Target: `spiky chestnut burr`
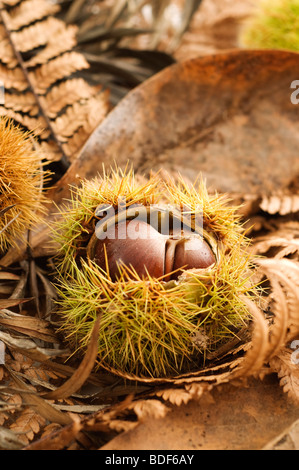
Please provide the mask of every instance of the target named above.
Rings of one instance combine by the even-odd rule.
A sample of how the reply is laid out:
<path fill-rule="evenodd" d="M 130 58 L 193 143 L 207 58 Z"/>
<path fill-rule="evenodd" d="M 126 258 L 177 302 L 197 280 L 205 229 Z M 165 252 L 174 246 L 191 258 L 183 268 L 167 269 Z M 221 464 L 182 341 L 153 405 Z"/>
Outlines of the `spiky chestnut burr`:
<path fill-rule="evenodd" d="M 0 253 L 4 253 L 9 246 L 16 245 L 18 239 L 27 230 L 31 228 L 41 220 L 44 209 L 45 198 L 42 194 L 42 185 L 47 173 L 41 166 L 41 157 L 33 147 L 33 142 L 31 136 L 15 126 L 9 119 L 2 117 L 0 121 L 0 229 Z"/>
<path fill-rule="evenodd" d="M 240 42 L 242 46 L 247 48 L 276 49 L 299 51 L 299 4 L 298 0 L 262 0 L 253 10 L 244 23 L 240 31 Z"/>
<path fill-rule="evenodd" d="M 56 237 L 61 243 L 60 259 L 57 263 L 58 271 L 57 288 L 60 295 L 58 314 L 61 319 L 61 329 L 74 351 L 84 350 L 88 343 L 94 321 L 101 311 L 101 323 L 99 335 L 99 365 L 118 374 L 131 374 L 135 377 L 166 377 L 202 367 L 207 351 L 212 351 L 236 334 L 249 320 L 249 314 L 241 295 L 253 294 L 248 281 L 250 275 L 247 242 L 236 214 L 236 209 L 228 206 L 224 196 L 209 196 L 203 182 L 190 188 L 181 180 L 175 184 L 165 183 L 157 174 L 145 182 L 136 181 L 133 172 L 116 171 L 92 181 L 83 181 L 81 188 L 74 188 L 72 197 L 56 230 Z M 137 230 L 139 237 L 111 237 L 110 230 L 115 229 L 115 235 L 122 231 L 126 236 L 129 222 L 133 233 Z M 170 232 L 163 229 L 163 214 L 177 214 L 182 214 L 183 207 L 183 216 L 171 216 Z M 146 216 L 153 211 L 158 215 L 158 225 L 150 224 Z M 173 224 L 174 219 L 180 222 L 184 220 L 183 227 Z M 193 246 L 190 251 L 184 249 L 190 242 Z M 109 208 L 113 208 L 113 216 L 108 214 Z M 141 217 L 136 220 L 136 209 Z M 169 254 L 167 244 L 172 245 Z M 122 205 L 117 204 L 121 197 Z"/>

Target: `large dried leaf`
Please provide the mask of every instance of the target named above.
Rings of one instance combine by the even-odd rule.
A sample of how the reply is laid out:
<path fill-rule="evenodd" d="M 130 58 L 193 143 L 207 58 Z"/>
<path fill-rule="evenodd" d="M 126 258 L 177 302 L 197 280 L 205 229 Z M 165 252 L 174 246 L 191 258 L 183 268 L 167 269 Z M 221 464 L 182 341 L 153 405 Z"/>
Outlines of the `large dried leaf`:
<path fill-rule="evenodd" d="M 291 82 L 299 77 L 299 54 L 285 51 L 243 51 L 227 52 L 200 58 L 174 65 L 156 75 L 129 93 L 92 134 L 76 161 L 59 184 L 59 198 L 67 194 L 66 182 L 77 182 L 76 174 L 81 177 L 92 177 L 100 170 L 103 162 L 108 165 L 115 159 L 123 167 L 130 159 L 136 170 L 148 172 L 161 168 L 179 171 L 193 181 L 201 171 L 212 189 L 245 194 L 270 194 L 278 189 L 287 187 L 299 172 L 298 148 L 299 136 L 298 126 L 299 108 L 291 103 Z"/>

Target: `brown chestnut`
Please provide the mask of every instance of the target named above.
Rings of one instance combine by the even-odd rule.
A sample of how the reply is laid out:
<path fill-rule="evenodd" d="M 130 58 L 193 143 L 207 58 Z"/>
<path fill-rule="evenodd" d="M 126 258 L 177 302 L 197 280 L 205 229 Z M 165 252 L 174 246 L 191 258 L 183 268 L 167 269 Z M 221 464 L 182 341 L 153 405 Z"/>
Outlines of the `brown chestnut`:
<path fill-rule="evenodd" d="M 88 256 L 100 266 L 103 270 L 107 271 L 107 266 L 112 281 L 119 276 L 119 266 L 123 265 L 133 268 L 140 277 L 150 276 L 156 278 L 164 276 L 163 280 L 177 279 L 183 269 L 206 268 L 214 264 L 216 259 L 212 249 L 202 235 L 196 233 L 187 235 L 183 232 L 177 232 L 167 235 L 161 233 L 146 221 L 134 219 L 130 220 L 120 218 L 117 224 L 107 224 L 104 239 L 99 239 L 94 235 L 88 247 Z"/>

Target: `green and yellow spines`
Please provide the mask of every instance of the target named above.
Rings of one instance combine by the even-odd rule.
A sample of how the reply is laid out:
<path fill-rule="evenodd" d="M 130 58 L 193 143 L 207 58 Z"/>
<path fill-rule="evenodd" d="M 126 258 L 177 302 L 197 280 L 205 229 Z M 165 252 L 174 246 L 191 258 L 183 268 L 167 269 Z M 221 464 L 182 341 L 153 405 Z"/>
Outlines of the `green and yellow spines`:
<path fill-rule="evenodd" d="M 63 215 L 62 225 L 58 229 L 62 248 L 58 265 L 57 289 L 59 293 L 58 312 L 61 322 L 61 328 L 73 351 L 85 351 L 95 320 L 101 312 L 98 361 L 99 365 L 116 373 L 142 377 L 171 377 L 183 372 L 202 367 L 207 354 L 238 334 L 238 330 L 249 323 L 250 315 L 242 299 L 242 295 L 256 295 L 250 284 L 250 260 L 247 251 L 248 243 L 234 209 L 228 206 L 226 198 L 218 195 L 210 196 L 202 181 L 197 186 L 188 186 L 182 181 L 175 183 L 164 182 L 156 175 L 145 182 L 135 180 L 133 172 L 124 173 L 119 170 L 89 182 L 84 181 L 81 188 L 74 190 L 70 205 Z M 124 267 L 121 276 L 114 281 L 94 262 L 84 256 L 84 246 L 94 226 L 91 222 L 98 204 L 114 204 L 119 196 L 125 197 L 126 203 L 149 204 L 165 203 L 182 207 L 194 216 L 201 214 L 204 227 L 217 248 L 217 262 L 208 268 L 184 271 L 177 280 L 165 282 L 163 278 L 140 278 L 136 272 Z"/>
<path fill-rule="evenodd" d="M 240 33 L 240 42 L 241 46 L 249 48 L 268 49 L 281 49 L 286 50 L 299 51 L 299 0 L 261 0 L 246 21 Z"/>
<path fill-rule="evenodd" d="M 23 235 L 26 230 L 32 228 L 42 220 L 42 213 L 44 212 L 46 199 L 43 194 L 42 190 L 47 173 L 42 166 L 41 157 L 33 147 L 33 140 L 30 134 L 24 132 L 13 124 L 9 119 L 2 117 L 0 120 L 0 210 L 1 214 L 0 221 L 0 253 L 4 253 L 9 246 L 16 245 L 19 237 Z"/>
<path fill-rule="evenodd" d="M 145 180 L 135 175 L 132 169 L 124 170 L 118 168 L 112 169 L 108 172 L 104 169 L 103 174 L 91 180 L 83 180 L 80 186 L 71 187 L 71 197 L 60 211 L 63 216 L 53 228 L 53 238 L 61 247 L 58 257 L 61 263 L 59 270 L 63 272 L 73 272 L 73 267 L 72 260 L 77 258 L 78 254 L 83 253 L 86 242 L 90 237 L 91 233 L 94 229 L 96 208 L 101 205 L 113 206 L 116 210 L 120 202 L 124 202 L 127 207 L 134 204 L 138 204 L 149 205 L 154 204 L 161 199 L 161 193 L 160 180 L 157 175 L 149 180 Z"/>

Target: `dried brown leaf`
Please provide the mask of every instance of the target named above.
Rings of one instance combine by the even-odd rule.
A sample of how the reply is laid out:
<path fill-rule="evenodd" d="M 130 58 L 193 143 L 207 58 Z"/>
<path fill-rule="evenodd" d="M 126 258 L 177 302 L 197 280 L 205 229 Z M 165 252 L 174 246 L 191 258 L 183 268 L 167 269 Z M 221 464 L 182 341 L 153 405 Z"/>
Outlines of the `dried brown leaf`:
<path fill-rule="evenodd" d="M 245 297 L 243 297 L 244 302 L 247 306 L 251 315 L 252 315 L 254 322 L 254 326 L 252 336 L 251 345 L 239 367 L 236 368 L 231 374 L 231 379 L 237 377 L 245 377 L 259 372 L 264 364 L 270 349 L 269 340 L 269 329 L 262 310 L 252 301 Z"/>
<path fill-rule="evenodd" d="M 38 65 L 45 64 L 50 60 L 56 57 L 63 53 L 71 50 L 76 44 L 76 34 L 77 28 L 74 26 L 70 26 L 66 27 L 62 22 L 60 25 L 60 29 L 52 32 L 52 35 L 50 36 L 46 46 L 43 50 L 37 53 L 33 58 L 26 62 L 26 67 L 33 67 Z"/>
<path fill-rule="evenodd" d="M 65 355 L 67 351 L 63 351 L 55 348 L 52 349 L 39 346 L 32 340 L 30 339 L 19 337 L 15 337 L 10 334 L 6 332 L 0 331 L 0 340 L 5 344 L 12 350 L 15 350 L 20 352 L 26 356 L 40 362 L 48 361 L 51 358 Z"/>
<path fill-rule="evenodd" d="M 112 420 L 109 424 L 109 429 L 113 430 L 119 433 L 121 432 L 125 432 L 133 430 L 138 424 L 137 422 L 132 422 L 124 420 Z M 106 431 L 107 431 L 105 424 L 103 422 L 103 430 Z"/>
<path fill-rule="evenodd" d="M 107 93 L 101 93 L 96 96 L 89 101 L 86 105 L 82 111 L 85 111 L 85 119 L 81 127 L 79 127 L 73 135 L 69 137 L 67 143 L 63 145 L 65 152 L 69 157 L 70 161 L 74 161 L 79 152 L 91 134 L 102 121 L 108 112 L 109 110 L 109 104 L 108 97 Z"/>
<path fill-rule="evenodd" d="M 5 309 L 22 304 L 29 301 L 31 299 L 0 299 L 0 309 Z"/>
<path fill-rule="evenodd" d="M 203 386 L 203 385 L 196 383 L 185 384 L 185 388 L 192 397 L 192 399 L 200 399 L 202 396 L 205 390 L 205 389 Z"/>
<path fill-rule="evenodd" d="M 174 168 L 194 181 L 200 172 L 207 181 L 208 186 L 220 192 L 253 193 L 272 192 L 275 187 L 289 185 L 299 167 L 296 149 L 298 143 L 296 123 L 298 119 L 298 106 L 290 107 L 289 88 L 290 76 L 295 78 L 299 67 L 297 54 L 286 51 L 262 51 L 234 50 L 178 63 L 166 69 L 137 87 L 116 106 L 88 140 L 78 158 L 58 185 L 60 198 L 69 197 L 68 184 L 78 184 L 82 177 L 93 178 L 98 170 L 97 154 L 101 153 L 101 162 L 109 166 L 117 154 L 119 167 L 126 167 L 128 156 L 138 172 L 147 173 L 164 168 L 169 171 Z M 262 151 L 267 163 L 258 157 Z M 217 97 L 213 94 L 217 83 L 218 89 Z M 279 136 L 277 142 L 272 141 L 273 135 Z M 258 78 L 258 84 L 252 80 L 253 75 Z M 197 102 L 204 104 L 199 109 Z M 227 110 L 227 114 L 223 116 L 223 109 Z M 261 103 L 261 93 L 265 99 Z M 250 100 L 244 100 L 245 94 Z M 281 124 L 274 117 L 279 117 Z M 238 153 L 232 150 L 238 148 Z"/>
<path fill-rule="evenodd" d="M 289 319 L 288 326 L 289 332 L 288 339 L 291 339 L 295 335 L 299 333 L 299 318 L 298 314 L 299 292 L 299 263 L 295 261 L 284 258 L 285 259 L 272 259 L 257 259 L 256 264 L 260 267 L 261 271 L 265 274 L 272 285 L 276 280 L 285 288 L 285 296 L 288 308 L 287 313 Z"/>
<path fill-rule="evenodd" d="M 298 348 L 298 344 L 296 342 L 295 348 L 286 347 L 280 350 L 280 351 L 276 356 L 271 359 L 270 364 L 271 369 L 277 373 L 280 379 L 280 383 L 285 393 L 286 393 L 297 403 L 299 403 L 299 379 L 298 356 L 298 351 L 295 349 Z"/>
<path fill-rule="evenodd" d="M 59 161 L 61 158 L 61 154 L 60 150 L 55 142 L 51 140 L 45 141 L 45 140 L 38 144 L 38 148 L 40 152 L 40 154 L 44 156 L 44 158 L 48 160 L 49 161 Z"/>
<path fill-rule="evenodd" d="M 272 304 L 271 310 L 275 317 L 273 323 L 270 325 L 269 330 L 270 335 L 269 337 L 269 341 L 272 346 L 270 355 L 268 356 L 268 360 L 272 357 L 276 355 L 285 344 L 289 326 L 289 312 L 286 295 L 280 284 L 276 279 L 272 279 L 273 295 L 274 300 Z"/>
<path fill-rule="evenodd" d="M 3 427 L 0 427 L 0 448 L 4 449 L 5 450 L 19 450 L 23 447 L 24 443 L 19 436 L 16 435 L 15 432 Z"/>
<path fill-rule="evenodd" d="M 252 247 L 252 253 L 258 255 L 265 255 L 269 252 L 272 257 L 279 258 L 283 258 L 288 256 L 291 254 L 299 253 L 299 240 L 295 238 L 285 238 L 280 236 L 268 234 L 266 237 L 256 238 Z M 272 254 L 273 250 L 275 252 Z"/>
<path fill-rule="evenodd" d="M 78 420 L 74 418 L 74 422 L 71 424 L 62 428 L 57 429 L 57 425 L 52 423 L 50 426 L 52 426 L 50 434 L 46 433 L 42 438 L 35 442 L 29 445 L 26 449 L 31 450 L 58 450 L 66 448 L 78 435 L 82 428 L 82 423 Z"/>
<path fill-rule="evenodd" d="M 57 118 L 53 124 L 54 129 L 61 139 L 68 137 L 72 137 L 74 133 L 78 128 L 82 127 L 85 129 L 91 126 L 94 129 L 97 124 L 102 121 L 107 112 L 107 102 L 104 94 L 103 96 L 99 95 L 98 97 L 92 97 L 84 103 L 77 102 L 67 108 L 65 113 Z"/>
<path fill-rule="evenodd" d="M 0 28 L 0 52 L 1 58 L 0 77 L 5 85 L 6 93 L 5 106 L 0 106 L 0 115 L 9 117 L 36 135 L 37 139 L 37 146 L 45 160 L 61 161 L 64 166 L 68 166 L 67 155 L 74 158 L 93 130 L 100 122 L 108 111 L 108 107 L 104 108 L 98 107 L 98 115 L 95 121 L 93 106 L 99 104 L 102 97 L 97 101 L 87 102 L 99 93 L 99 87 L 91 87 L 82 78 L 72 80 L 72 74 L 90 67 L 82 54 L 75 52 L 77 26 L 67 25 L 61 20 L 52 16 L 59 11 L 60 6 L 52 4 L 45 0 L 27 0 L 20 3 L 14 8 L 3 8 L 0 13 L 2 21 Z M 80 131 L 68 147 L 67 143 L 79 129 Z M 59 126 L 61 122 L 60 131 L 56 134 L 55 125 Z M 106 105 L 109 99 L 105 94 Z M 25 60 L 25 53 L 30 59 Z M 26 93 L 16 93 L 26 90 Z"/>
<path fill-rule="evenodd" d="M 0 41 L 0 55 L 2 64 L 6 64 L 9 68 L 10 69 L 12 69 L 18 65 L 18 62 L 13 51 L 11 47 L 8 39 L 5 38 Z"/>
<path fill-rule="evenodd" d="M 299 450 L 299 420 L 297 419 L 294 423 L 273 439 L 264 446 L 262 450 Z"/>
<path fill-rule="evenodd" d="M 33 130 L 36 136 L 40 136 L 45 139 L 49 137 L 50 132 L 47 128 L 47 123 L 43 117 L 34 118 L 36 117 L 31 117 L 25 114 L 26 115 L 16 112 L 11 109 L 7 108 L 3 106 L 0 106 L 0 116 L 7 116 L 13 119 L 28 129 Z"/>

